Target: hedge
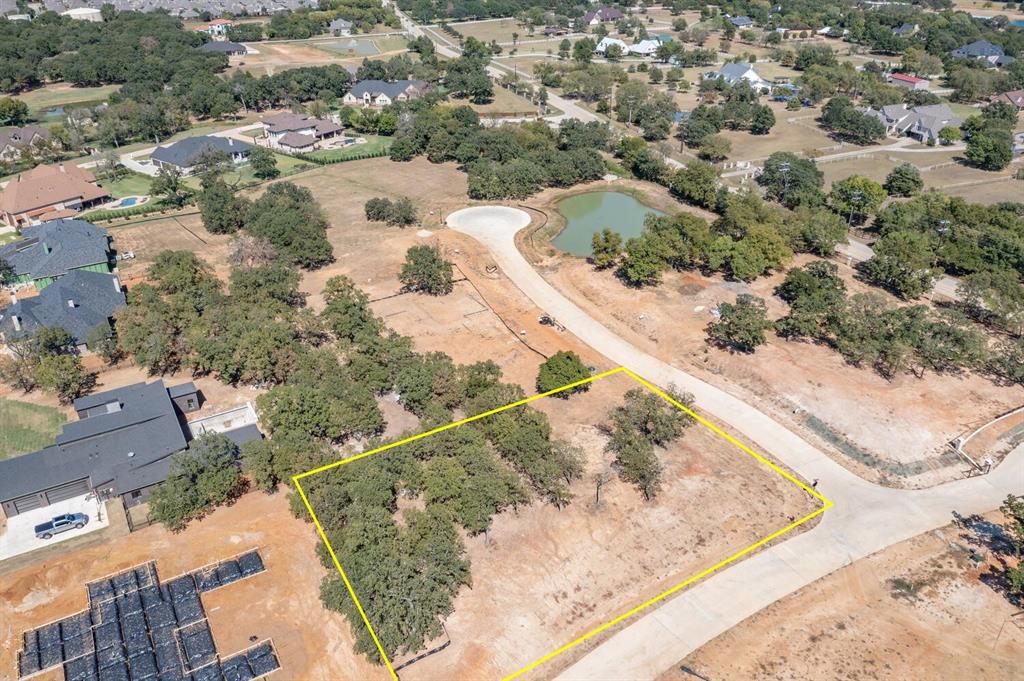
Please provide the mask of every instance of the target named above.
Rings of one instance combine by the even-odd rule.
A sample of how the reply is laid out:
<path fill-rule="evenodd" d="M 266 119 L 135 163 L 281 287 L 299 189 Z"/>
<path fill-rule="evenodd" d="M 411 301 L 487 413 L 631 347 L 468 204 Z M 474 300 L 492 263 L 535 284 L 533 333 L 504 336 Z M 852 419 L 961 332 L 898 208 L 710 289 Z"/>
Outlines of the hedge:
<path fill-rule="evenodd" d="M 119 219 L 125 219 L 145 214 L 175 210 L 176 208 L 161 201 L 150 201 L 141 205 L 123 209 L 111 210 L 100 210 L 83 213 L 79 218 L 92 222 L 112 221 Z"/>
<path fill-rule="evenodd" d="M 389 156 L 390 150 L 381 150 L 376 152 L 371 153 L 354 155 L 340 158 L 328 159 L 317 158 L 305 153 L 293 155 L 296 158 L 319 165 L 330 165 L 344 162 Z"/>

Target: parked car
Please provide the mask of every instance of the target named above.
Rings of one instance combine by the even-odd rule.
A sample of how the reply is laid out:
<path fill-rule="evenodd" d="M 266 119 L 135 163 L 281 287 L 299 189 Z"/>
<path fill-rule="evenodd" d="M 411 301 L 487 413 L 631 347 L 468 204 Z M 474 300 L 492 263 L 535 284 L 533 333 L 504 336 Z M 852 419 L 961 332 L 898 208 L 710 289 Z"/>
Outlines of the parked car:
<path fill-rule="evenodd" d="M 53 537 L 53 535 L 74 529 L 79 529 L 85 526 L 88 521 L 88 516 L 81 513 L 74 513 L 70 514 L 65 514 L 53 517 L 51 521 L 38 525 L 34 528 L 36 537 L 47 540 Z"/>

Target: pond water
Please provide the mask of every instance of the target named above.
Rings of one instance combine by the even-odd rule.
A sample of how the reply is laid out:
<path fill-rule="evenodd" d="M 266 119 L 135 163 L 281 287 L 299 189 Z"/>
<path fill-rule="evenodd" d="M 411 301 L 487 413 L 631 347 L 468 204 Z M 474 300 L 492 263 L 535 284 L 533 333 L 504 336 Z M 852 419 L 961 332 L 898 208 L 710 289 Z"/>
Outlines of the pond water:
<path fill-rule="evenodd" d="M 624 241 L 639 235 L 643 229 L 645 216 L 650 213 L 664 216 L 662 212 L 649 208 L 627 194 L 611 191 L 599 191 L 575 195 L 560 201 L 557 205 L 559 211 L 566 220 L 566 226 L 553 241 L 554 246 L 563 251 L 576 255 L 586 257 L 592 254 L 592 236 L 607 227 L 620 234 Z"/>

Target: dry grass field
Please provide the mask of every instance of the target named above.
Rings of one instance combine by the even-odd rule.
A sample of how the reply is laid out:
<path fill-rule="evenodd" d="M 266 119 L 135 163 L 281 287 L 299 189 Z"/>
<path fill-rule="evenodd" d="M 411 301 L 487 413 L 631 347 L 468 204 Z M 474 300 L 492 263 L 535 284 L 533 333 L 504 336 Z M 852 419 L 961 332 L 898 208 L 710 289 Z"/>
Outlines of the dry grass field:
<path fill-rule="evenodd" d="M 988 571 L 989 564 L 974 565 L 970 558 L 973 543 L 957 528 L 949 526 L 901 543 L 844 568 L 779 601 L 697 650 L 660 676 L 658 681 L 691 681 L 694 677 L 681 671 L 684 666 L 706 678 L 763 681 L 792 681 L 808 679 L 849 679 L 884 681 L 923 679 L 998 681 L 1024 677 L 1024 627 L 1020 617 L 1011 618 L 1016 609 L 1001 595 L 979 580 L 979 575 Z"/>

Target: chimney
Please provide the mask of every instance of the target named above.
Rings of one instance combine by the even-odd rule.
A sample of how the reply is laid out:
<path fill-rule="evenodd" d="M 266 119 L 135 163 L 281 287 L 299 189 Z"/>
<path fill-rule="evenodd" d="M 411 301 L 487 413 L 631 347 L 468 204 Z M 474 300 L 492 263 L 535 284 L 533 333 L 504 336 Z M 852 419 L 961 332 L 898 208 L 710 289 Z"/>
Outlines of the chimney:
<path fill-rule="evenodd" d="M 70 308 L 74 308 L 76 307 L 75 302 L 74 300 L 69 298 L 66 302 L 67 302 L 67 306 Z"/>
<path fill-rule="evenodd" d="M 12 290 L 9 294 L 10 296 L 10 300 L 12 305 L 17 304 L 18 300 L 16 293 Z"/>
<path fill-rule="evenodd" d="M 21 331 L 21 321 L 17 314 L 11 316 L 12 321 L 15 331 Z"/>
<path fill-rule="evenodd" d="M 120 292 L 122 291 L 121 284 L 118 277 L 115 274 L 112 278 L 114 287 L 115 292 Z"/>

